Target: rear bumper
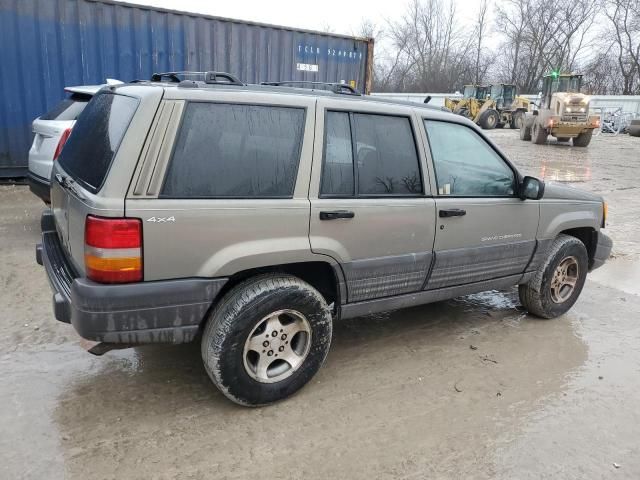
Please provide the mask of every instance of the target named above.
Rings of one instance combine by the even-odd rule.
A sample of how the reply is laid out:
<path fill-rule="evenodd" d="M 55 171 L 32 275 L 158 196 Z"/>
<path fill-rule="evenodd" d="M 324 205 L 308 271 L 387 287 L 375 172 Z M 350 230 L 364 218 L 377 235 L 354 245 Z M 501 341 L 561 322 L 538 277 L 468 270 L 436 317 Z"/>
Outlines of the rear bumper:
<path fill-rule="evenodd" d="M 594 256 L 590 270 L 598 268 L 604 264 L 609 257 L 611 253 L 613 243 L 611 239 L 606 235 L 601 232 L 597 232 L 597 243 L 595 251 Z"/>
<path fill-rule="evenodd" d="M 27 179 L 29 187 L 32 193 L 33 193 L 40 198 L 46 203 L 50 203 L 50 183 L 48 180 L 36 175 L 29 171 L 27 175 Z"/>
<path fill-rule="evenodd" d="M 99 284 L 79 276 L 70 264 L 58 238 L 51 212 L 47 210 L 42 217 L 42 243 L 36 247 L 36 261 L 44 266 L 53 292 L 53 305 L 55 317 L 59 321 L 72 324 L 80 336 L 86 339 L 101 342 L 124 344 L 169 343 L 186 343 L 194 339 L 208 310 L 227 280 L 223 278 L 213 279 L 194 278 L 115 285 Z"/>

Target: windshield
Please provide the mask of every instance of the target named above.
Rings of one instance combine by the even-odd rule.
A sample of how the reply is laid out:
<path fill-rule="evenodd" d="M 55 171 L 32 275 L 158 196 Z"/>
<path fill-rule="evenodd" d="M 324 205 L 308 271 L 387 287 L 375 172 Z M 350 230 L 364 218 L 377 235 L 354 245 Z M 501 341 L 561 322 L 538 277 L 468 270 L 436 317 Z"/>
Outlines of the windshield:
<path fill-rule="evenodd" d="M 572 77 L 560 77 L 554 80 L 552 86 L 552 92 L 567 92 L 578 93 L 580 92 L 581 84 L 582 77 L 578 76 Z"/>
<path fill-rule="evenodd" d="M 498 98 L 502 96 L 502 86 L 500 85 L 493 85 L 491 88 L 491 97 L 495 99 L 496 98 Z"/>
<path fill-rule="evenodd" d="M 476 90 L 474 86 L 469 85 L 464 87 L 464 98 L 474 98 L 475 96 L 475 90 Z"/>
<path fill-rule="evenodd" d="M 512 85 L 504 85 L 503 90 L 503 95 L 505 99 L 512 100 L 515 96 L 515 87 Z"/>

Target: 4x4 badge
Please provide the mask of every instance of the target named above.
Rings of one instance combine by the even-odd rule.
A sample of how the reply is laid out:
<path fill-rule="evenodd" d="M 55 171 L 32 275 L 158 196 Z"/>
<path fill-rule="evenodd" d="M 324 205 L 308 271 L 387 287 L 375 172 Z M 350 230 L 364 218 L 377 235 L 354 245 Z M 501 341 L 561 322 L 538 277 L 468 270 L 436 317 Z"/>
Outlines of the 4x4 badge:
<path fill-rule="evenodd" d="M 174 216 L 166 217 L 155 217 L 155 216 L 147 219 L 146 221 L 149 222 L 163 223 L 170 222 L 175 222 L 175 218 Z"/>

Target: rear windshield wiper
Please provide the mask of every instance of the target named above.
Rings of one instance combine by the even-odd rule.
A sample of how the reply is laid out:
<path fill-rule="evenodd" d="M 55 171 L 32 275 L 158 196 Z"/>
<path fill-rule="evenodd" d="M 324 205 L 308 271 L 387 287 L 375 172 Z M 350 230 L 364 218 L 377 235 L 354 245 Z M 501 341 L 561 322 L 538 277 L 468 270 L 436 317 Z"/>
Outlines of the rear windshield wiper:
<path fill-rule="evenodd" d="M 55 176 L 58 183 L 65 189 L 69 191 L 81 199 L 85 201 L 86 197 L 77 187 L 77 182 L 68 176 L 64 176 L 58 172 Z"/>

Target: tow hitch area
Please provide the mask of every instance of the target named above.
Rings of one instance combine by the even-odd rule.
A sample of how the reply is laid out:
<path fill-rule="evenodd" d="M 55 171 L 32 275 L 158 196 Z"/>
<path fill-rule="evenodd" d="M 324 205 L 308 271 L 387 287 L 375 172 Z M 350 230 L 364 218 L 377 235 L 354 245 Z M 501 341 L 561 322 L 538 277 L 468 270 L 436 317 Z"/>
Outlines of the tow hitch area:
<path fill-rule="evenodd" d="M 108 352 L 112 350 L 116 350 L 130 348 L 136 345 L 131 344 L 120 344 L 104 342 L 98 342 L 80 338 L 80 346 L 88 352 L 96 356 L 101 356 Z"/>

